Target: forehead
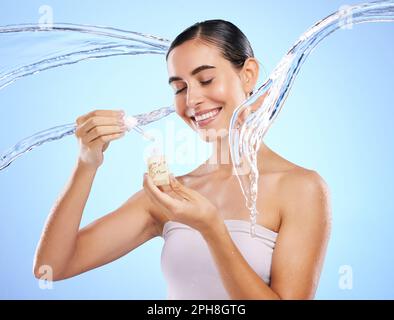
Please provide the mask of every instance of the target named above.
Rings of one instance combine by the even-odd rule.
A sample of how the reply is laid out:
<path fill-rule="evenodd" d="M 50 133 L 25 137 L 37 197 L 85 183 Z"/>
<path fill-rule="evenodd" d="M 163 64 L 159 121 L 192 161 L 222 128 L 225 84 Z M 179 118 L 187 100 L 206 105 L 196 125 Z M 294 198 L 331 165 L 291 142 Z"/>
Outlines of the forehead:
<path fill-rule="evenodd" d="M 197 39 L 192 39 L 194 40 L 189 40 L 178 46 L 173 49 L 168 56 L 167 65 L 168 74 L 171 76 L 177 75 L 181 75 L 189 72 L 197 67 L 201 65 L 211 65 L 218 67 L 226 65 L 227 60 L 223 58 L 219 50 L 216 46 L 203 42 Z"/>

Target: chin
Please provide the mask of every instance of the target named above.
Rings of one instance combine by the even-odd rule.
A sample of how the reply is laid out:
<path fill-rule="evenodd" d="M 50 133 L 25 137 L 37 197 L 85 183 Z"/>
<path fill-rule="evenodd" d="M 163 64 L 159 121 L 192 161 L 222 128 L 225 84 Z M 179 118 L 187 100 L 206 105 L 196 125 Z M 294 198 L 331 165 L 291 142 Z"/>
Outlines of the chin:
<path fill-rule="evenodd" d="M 222 127 L 202 128 L 197 128 L 196 130 L 202 140 L 206 142 L 214 142 L 218 140 L 228 139 L 228 128 L 224 126 Z"/>

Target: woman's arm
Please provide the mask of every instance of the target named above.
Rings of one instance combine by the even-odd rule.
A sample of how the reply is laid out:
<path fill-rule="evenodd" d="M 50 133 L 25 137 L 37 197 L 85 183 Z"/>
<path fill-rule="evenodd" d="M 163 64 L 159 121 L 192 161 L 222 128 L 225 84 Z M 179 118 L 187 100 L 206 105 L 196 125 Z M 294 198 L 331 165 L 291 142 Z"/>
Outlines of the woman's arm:
<path fill-rule="evenodd" d="M 150 202 L 143 190 L 137 193 L 118 209 L 92 223 L 79 231 L 82 215 L 98 168 L 102 165 L 104 158 L 104 152 L 108 147 L 111 141 L 121 138 L 124 134 L 126 128 L 122 119 L 124 114 L 120 111 L 108 110 L 95 110 L 76 118 L 77 127 L 75 132 L 80 144 L 80 151 L 77 163 L 70 180 L 63 193 L 55 204 L 49 216 L 37 248 L 33 269 L 34 274 L 37 278 L 41 278 L 41 270 L 46 273 L 51 272 L 52 280 L 58 280 L 70 277 L 112 261 L 159 234 L 156 221 L 150 213 Z"/>
<path fill-rule="evenodd" d="M 323 179 L 316 172 L 310 171 L 306 174 L 298 174 L 286 177 L 281 184 L 281 193 L 286 200 L 282 209 L 282 222 L 273 255 L 270 286 L 265 283 L 246 261 L 234 243 L 224 224 L 202 233 L 207 243 L 220 273 L 223 284 L 232 299 L 313 299 L 316 290 L 327 246 L 330 230 L 330 210 L 328 189 Z"/>
<path fill-rule="evenodd" d="M 149 205 L 150 202 L 142 189 L 126 201 L 124 204 L 114 211 L 94 221 L 79 231 L 73 256 L 69 261 L 64 270 L 57 280 L 66 279 L 95 268 L 102 266 L 123 256 L 148 241 L 161 234 L 159 223 L 150 212 Z"/>
<path fill-rule="evenodd" d="M 160 233 L 156 220 L 150 213 L 150 201 L 142 190 L 133 195 L 118 209 L 96 220 L 80 230 L 79 227 L 84 208 L 89 195 L 94 177 L 95 171 L 78 164 L 75 169 L 69 182 L 63 194 L 55 205 L 46 224 L 36 252 L 34 263 L 34 273 L 37 278 L 41 278 L 40 268 L 43 264 L 51 267 L 54 281 L 69 278 L 105 264 L 124 255 Z"/>
<path fill-rule="evenodd" d="M 40 266 L 46 265 L 51 267 L 54 278 L 56 278 L 62 273 L 65 266 L 73 255 L 76 245 L 77 236 L 82 215 L 85 206 L 98 168 L 84 165 L 82 162 L 78 161 L 72 173 L 71 177 L 64 190 L 55 203 L 44 227 L 41 238 L 38 245 L 34 261 L 34 275 L 39 278 L 40 276 Z"/>
<path fill-rule="evenodd" d="M 329 189 L 325 181 L 315 171 L 308 171 L 310 173 L 291 176 L 282 184 L 286 199 L 283 205 L 283 219 L 273 257 L 271 279 L 271 288 L 278 293 L 284 299 L 313 299 L 317 288 L 325 256 L 331 229 L 331 209 Z"/>

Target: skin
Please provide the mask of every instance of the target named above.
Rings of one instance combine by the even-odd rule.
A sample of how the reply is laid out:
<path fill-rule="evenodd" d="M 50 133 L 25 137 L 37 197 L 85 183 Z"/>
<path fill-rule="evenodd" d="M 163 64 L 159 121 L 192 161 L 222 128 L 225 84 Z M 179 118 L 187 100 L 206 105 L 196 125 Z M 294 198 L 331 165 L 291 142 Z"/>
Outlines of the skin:
<path fill-rule="evenodd" d="M 234 174 L 229 152 L 228 137 L 229 123 L 235 107 L 242 103 L 253 89 L 257 81 L 259 68 L 256 58 L 248 58 L 242 70 L 236 70 L 228 60 L 224 59 L 217 48 L 198 39 L 188 41 L 172 50 L 168 58 L 168 73 L 170 77 L 178 77 L 183 79 L 171 83 L 175 93 L 180 92 L 175 95 L 175 105 L 177 114 L 193 129 L 202 136 L 205 131 L 215 132 L 219 134 L 207 134 L 205 140 L 212 143 L 212 156 L 203 164 L 188 174 L 177 178 L 183 185 L 195 190 L 203 195 L 218 208 L 223 219 L 236 219 L 249 220 L 249 212 L 244 204 L 244 198 L 240 190 L 238 180 Z M 259 211 L 267 213 L 258 217 L 258 223 L 278 233 L 280 225 L 278 187 L 280 177 L 284 172 L 297 171 L 306 173 L 308 171 L 284 159 L 262 143 L 258 156 L 258 164 L 260 176 L 259 191 L 264 190 L 259 197 L 258 207 Z M 218 106 L 223 106 L 221 113 L 217 119 L 206 127 L 201 128 L 190 118 L 189 114 L 203 110 L 211 109 Z M 201 65 L 211 65 L 216 67 L 204 70 L 192 76 L 189 72 Z M 264 100 L 260 99 L 242 115 L 244 120 L 250 110 L 258 108 Z M 209 85 L 203 85 L 203 81 L 214 79 Z M 180 88 L 185 90 L 179 92 Z M 229 193 L 233 197 L 228 197 Z"/>
<path fill-rule="evenodd" d="M 258 211 L 265 213 L 258 216 L 257 223 L 279 233 L 273 255 L 270 286 L 266 284 L 247 263 L 233 242 L 224 223 L 224 219 L 249 220 L 249 214 L 237 179 L 232 173 L 226 132 L 234 108 L 242 102 L 253 89 L 258 79 L 258 62 L 253 58 L 249 58 L 241 69 L 236 69 L 224 58 L 216 47 L 196 39 L 188 41 L 172 50 L 168 58 L 168 75 L 179 79 L 171 83 L 173 90 L 184 90 L 175 96 L 176 113 L 205 140 L 212 143 L 212 158 L 185 176 L 172 177 L 170 186 L 156 187 L 148 175 L 144 175 L 142 189 L 127 200 L 123 205 L 80 229 L 80 221 L 97 171 L 103 162 L 103 154 L 110 142 L 120 138 L 124 133 L 119 111 L 105 110 L 96 110 L 78 118 L 76 136 L 80 143 L 80 153 L 69 181 L 50 212 L 41 237 L 34 260 L 33 273 L 38 278 L 42 277 L 41 265 L 50 265 L 53 271 L 53 280 L 65 279 L 108 263 L 128 253 L 147 241 L 162 234 L 164 224 L 170 220 L 184 223 L 196 229 L 203 235 L 220 273 L 223 284 L 232 299 L 309 299 L 314 297 L 323 263 L 330 230 L 330 211 L 328 187 L 317 172 L 300 167 L 281 157 L 264 144 L 259 149 L 258 158 L 260 177 L 257 205 Z M 223 106 L 220 116 L 208 126 L 213 130 L 208 134 L 189 118 L 190 113 L 213 108 Z M 211 65 L 215 67 L 190 75 L 191 71 L 202 65 Z M 264 97 L 245 111 L 243 118 L 251 111 L 261 105 Z M 215 80 L 208 84 L 203 82 L 212 78 Z"/>
<path fill-rule="evenodd" d="M 208 125 L 212 132 L 221 132 L 221 134 L 208 134 L 206 140 L 212 142 L 212 158 L 191 173 L 171 181 L 170 188 L 155 187 L 148 175 L 144 176 L 144 186 L 153 203 L 157 205 L 157 218 L 160 222 L 160 231 L 166 221 L 171 220 L 187 224 L 200 231 L 206 241 L 221 275 L 222 281 L 232 299 L 250 299 L 313 298 L 316 290 L 327 245 L 330 227 L 330 211 L 327 185 L 316 172 L 302 168 L 284 159 L 263 144 L 260 149 L 258 159 L 260 177 L 257 207 L 259 211 L 265 213 L 258 216 L 257 223 L 278 233 L 277 243 L 273 255 L 271 283 L 269 287 L 247 263 L 233 241 L 223 221 L 227 219 L 249 220 L 249 214 L 236 177 L 232 172 L 232 164 L 221 162 L 223 150 L 227 151 L 226 161 L 229 157 L 227 134 L 222 134 L 229 130 L 229 121 L 235 108 L 245 100 L 255 85 L 258 78 L 258 62 L 253 58 L 249 58 L 241 70 L 237 70 L 223 57 L 217 48 L 198 39 L 186 42 L 172 50 L 168 57 L 168 71 L 170 78 L 179 79 L 171 83 L 176 93 L 175 98 L 176 112 L 187 124 L 201 135 L 202 128 L 190 118 L 191 114 L 219 106 L 223 106 L 220 116 Z M 201 65 L 215 66 L 193 75 L 190 73 Z M 258 108 L 263 101 L 264 97 L 250 107 L 244 116 L 251 110 Z M 209 79 L 214 81 L 206 84 Z"/>

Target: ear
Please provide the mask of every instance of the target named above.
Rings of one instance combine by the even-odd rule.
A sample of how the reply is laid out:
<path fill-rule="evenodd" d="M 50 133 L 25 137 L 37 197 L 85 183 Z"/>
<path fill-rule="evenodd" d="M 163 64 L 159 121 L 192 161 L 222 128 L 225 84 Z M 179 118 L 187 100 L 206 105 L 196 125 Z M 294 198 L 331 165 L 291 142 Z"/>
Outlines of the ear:
<path fill-rule="evenodd" d="M 249 97 L 249 95 L 253 90 L 256 85 L 258 79 L 259 73 L 259 67 L 258 60 L 253 57 L 249 57 L 245 62 L 242 68 L 241 73 L 241 78 L 246 96 Z"/>

